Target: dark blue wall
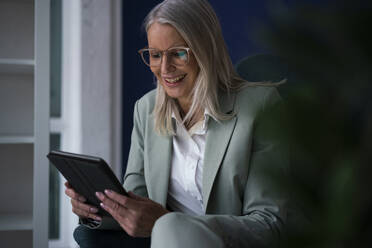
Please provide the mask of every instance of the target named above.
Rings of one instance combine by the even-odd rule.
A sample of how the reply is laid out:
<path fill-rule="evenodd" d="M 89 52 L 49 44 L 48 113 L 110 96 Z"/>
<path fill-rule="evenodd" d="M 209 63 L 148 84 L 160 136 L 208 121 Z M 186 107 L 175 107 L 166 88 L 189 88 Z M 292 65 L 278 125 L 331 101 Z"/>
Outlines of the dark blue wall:
<path fill-rule="evenodd" d="M 133 124 L 133 110 L 135 101 L 147 92 L 154 87 L 152 74 L 148 68 L 143 64 L 137 52 L 140 49 L 146 45 L 146 34 L 141 28 L 142 22 L 146 15 L 151 9 L 155 5 L 156 1 L 150 0 L 125 0 L 123 3 L 123 69 L 122 73 L 123 77 L 122 107 L 123 105 L 122 132 L 122 146 L 123 174 L 125 170 L 130 144 L 131 133 Z"/>
<path fill-rule="evenodd" d="M 240 59 L 249 55 L 265 52 L 265 49 L 254 41 L 254 33 L 257 23 L 261 22 L 266 20 L 268 15 L 267 9 L 264 3 L 266 1 L 230 1 L 235 4 L 227 4 L 227 1 L 215 0 L 208 1 L 212 4 L 220 21 L 225 40 L 227 44 L 233 63 L 235 63 Z"/>
<path fill-rule="evenodd" d="M 130 138 L 132 127 L 132 121 L 133 109 L 135 101 L 148 91 L 155 87 L 153 77 L 150 71 L 142 62 L 136 50 L 146 46 L 146 36 L 144 32 L 141 28 L 142 22 L 147 13 L 160 1 L 150 0 L 125 0 L 123 3 L 123 105 L 123 170 L 125 170 L 130 143 Z M 256 0 L 256 1 L 237 0 L 233 1 L 217 0 L 210 0 L 210 2 L 215 9 L 220 20 L 223 32 L 234 64 L 240 59 L 246 56 L 264 52 L 267 52 L 263 46 L 253 41 L 254 28 L 258 22 L 265 22 L 268 18 L 268 8 L 265 1 Z"/>

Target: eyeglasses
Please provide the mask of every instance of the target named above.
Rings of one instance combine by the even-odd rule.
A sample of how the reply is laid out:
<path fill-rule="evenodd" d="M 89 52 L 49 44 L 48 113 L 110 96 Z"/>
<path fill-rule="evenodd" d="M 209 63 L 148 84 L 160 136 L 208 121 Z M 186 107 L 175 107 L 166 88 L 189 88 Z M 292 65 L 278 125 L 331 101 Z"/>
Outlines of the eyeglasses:
<path fill-rule="evenodd" d="M 189 63 L 189 52 L 190 48 L 186 47 L 173 47 L 163 51 L 152 48 L 147 48 L 141 49 L 138 51 L 141 55 L 143 62 L 147 65 L 151 67 L 157 67 L 161 66 L 163 57 L 163 55 L 166 55 L 169 63 L 176 66 L 183 66 Z"/>

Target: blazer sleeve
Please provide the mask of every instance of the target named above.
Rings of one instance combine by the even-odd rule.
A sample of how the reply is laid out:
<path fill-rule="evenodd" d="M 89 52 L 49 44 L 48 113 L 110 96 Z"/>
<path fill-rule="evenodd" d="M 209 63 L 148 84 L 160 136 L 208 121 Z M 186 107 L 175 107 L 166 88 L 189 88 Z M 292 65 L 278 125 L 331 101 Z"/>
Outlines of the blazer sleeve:
<path fill-rule="evenodd" d="M 127 191 L 131 191 L 136 194 L 144 197 L 148 197 L 148 194 L 144 174 L 144 132 L 143 115 L 142 111 L 140 111 L 140 101 L 138 100 L 135 105 L 134 111 L 134 115 L 133 119 L 134 121 L 131 139 L 131 143 L 126 172 L 124 178 L 124 187 Z"/>
<path fill-rule="evenodd" d="M 256 120 L 253 138 L 252 153 L 248 162 L 250 169 L 246 184 L 243 199 L 242 216 L 218 215 L 209 215 L 197 217 L 215 231 L 219 233 L 227 247 L 275 247 L 279 243 L 280 237 L 284 232 L 287 212 L 287 203 L 289 196 L 286 190 L 275 182 L 279 178 L 281 182 L 286 180 L 288 174 L 289 158 L 287 146 L 281 141 L 276 133 L 277 128 L 270 128 L 273 123 L 277 124 L 273 114 L 271 115 L 273 106 L 278 105 L 280 98 L 275 88 L 269 89 L 264 99 L 260 113 Z"/>

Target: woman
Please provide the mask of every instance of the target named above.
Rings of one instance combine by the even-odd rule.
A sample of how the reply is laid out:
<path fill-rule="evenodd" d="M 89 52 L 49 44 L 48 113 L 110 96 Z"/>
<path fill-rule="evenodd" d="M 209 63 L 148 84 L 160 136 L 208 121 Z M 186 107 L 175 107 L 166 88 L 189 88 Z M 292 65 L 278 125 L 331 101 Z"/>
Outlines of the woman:
<path fill-rule="evenodd" d="M 145 22 L 149 47 L 139 51 L 142 58 L 157 78 L 157 88 L 137 101 L 134 111 L 134 124 L 131 147 L 123 187 L 131 192 L 129 198 L 110 191 L 96 192 L 102 207 L 112 215 L 126 233 L 133 237 L 151 237 L 151 247 L 260 247 L 278 242 L 286 217 L 286 196 L 266 180 L 264 174 L 272 169 L 284 176 L 287 165 L 285 153 L 275 140 L 271 140 L 261 132 L 262 122 L 257 116 L 279 100 L 276 89 L 272 86 L 248 83 L 239 78 L 235 72 L 224 42 L 218 20 L 212 8 L 206 0 L 166 0 L 155 7 L 148 15 Z M 73 212 L 83 218 L 95 219 L 99 226 L 104 223 L 94 207 L 85 204 L 83 198 L 67 185 L 66 194 L 71 197 Z"/>

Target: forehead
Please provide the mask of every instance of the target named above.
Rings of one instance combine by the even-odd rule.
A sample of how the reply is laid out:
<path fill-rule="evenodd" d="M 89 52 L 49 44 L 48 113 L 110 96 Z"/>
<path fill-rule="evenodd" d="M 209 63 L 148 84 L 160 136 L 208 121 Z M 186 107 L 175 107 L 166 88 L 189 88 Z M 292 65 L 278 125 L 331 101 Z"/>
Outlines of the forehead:
<path fill-rule="evenodd" d="M 174 46 L 186 45 L 186 43 L 182 37 L 174 27 L 169 24 L 161 24 L 157 22 L 151 24 L 147 31 L 148 45 L 149 47 L 164 50 Z"/>

